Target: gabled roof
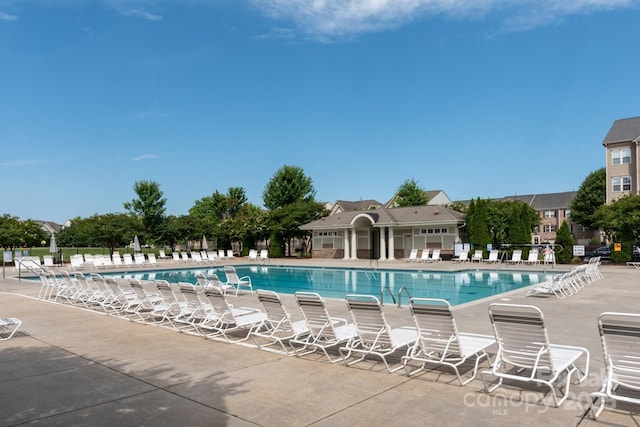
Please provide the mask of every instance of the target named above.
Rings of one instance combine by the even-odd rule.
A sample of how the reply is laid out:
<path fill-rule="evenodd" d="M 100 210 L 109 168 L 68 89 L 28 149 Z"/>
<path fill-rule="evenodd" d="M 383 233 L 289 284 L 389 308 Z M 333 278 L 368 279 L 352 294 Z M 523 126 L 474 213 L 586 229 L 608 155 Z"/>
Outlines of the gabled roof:
<path fill-rule="evenodd" d="M 360 217 L 366 218 L 372 222 L 374 227 L 393 226 L 422 226 L 448 224 L 460 224 L 464 223 L 464 218 L 462 213 L 442 206 L 434 205 L 394 208 L 382 208 L 373 210 L 357 211 L 346 211 L 331 215 L 304 225 L 299 228 L 306 230 L 340 228 L 348 227 L 354 223 Z"/>
<path fill-rule="evenodd" d="M 499 199 L 493 199 L 496 200 L 518 200 L 526 203 L 533 208 L 538 211 L 556 209 L 563 209 L 568 208 L 578 192 L 573 191 L 571 192 L 567 192 L 543 194 L 526 195 L 506 197 Z"/>
<path fill-rule="evenodd" d="M 612 143 L 623 142 L 632 142 L 640 137 L 640 117 L 632 117 L 634 118 L 620 119 L 615 121 L 602 143 L 605 146 Z"/>
<path fill-rule="evenodd" d="M 347 211 L 359 211 L 370 210 L 374 207 L 381 207 L 383 203 L 381 203 L 376 200 L 372 199 L 367 199 L 369 200 L 351 201 L 337 200 L 331 210 L 331 214 L 335 213 Z"/>
<path fill-rule="evenodd" d="M 62 226 L 54 222 L 38 220 L 34 221 L 39 224 L 42 229 L 46 232 L 50 234 L 54 234 L 59 232 L 61 230 Z"/>
<path fill-rule="evenodd" d="M 430 205 L 438 204 L 439 205 L 445 205 L 451 203 L 451 200 L 446 194 L 443 190 L 428 190 L 424 191 L 424 195 L 428 198 L 429 202 L 427 203 Z M 397 197 L 397 192 L 392 198 L 385 203 L 384 208 L 392 208 L 395 201 Z"/>

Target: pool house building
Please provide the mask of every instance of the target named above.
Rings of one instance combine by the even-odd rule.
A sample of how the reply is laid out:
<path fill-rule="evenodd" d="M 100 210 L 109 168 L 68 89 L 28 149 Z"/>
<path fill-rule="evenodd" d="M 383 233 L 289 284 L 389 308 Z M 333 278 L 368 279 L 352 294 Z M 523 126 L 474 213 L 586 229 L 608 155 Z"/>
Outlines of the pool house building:
<path fill-rule="evenodd" d="M 348 210 L 336 209 L 331 215 L 304 225 L 300 229 L 312 231 L 312 256 L 316 258 L 389 260 L 407 258 L 412 249 L 440 249 L 445 256 L 453 253 L 455 243 L 465 242 L 465 223 L 464 214 L 441 205 L 430 205 L 410 207 L 385 207 L 370 203 L 369 208 Z"/>

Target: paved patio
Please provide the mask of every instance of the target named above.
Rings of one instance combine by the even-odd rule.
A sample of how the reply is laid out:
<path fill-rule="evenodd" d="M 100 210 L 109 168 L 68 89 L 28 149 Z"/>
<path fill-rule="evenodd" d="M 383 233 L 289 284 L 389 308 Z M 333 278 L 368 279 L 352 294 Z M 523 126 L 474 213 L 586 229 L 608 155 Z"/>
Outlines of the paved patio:
<path fill-rule="evenodd" d="M 551 342 L 588 347 L 591 352 L 591 375 L 582 385 L 572 385 L 573 395 L 558 409 L 539 402 L 542 394 L 535 391 L 523 393 L 519 387 L 504 387 L 491 394 L 485 393 L 479 379 L 462 388 L 448 371 L 432 371 L 411 379 L 401 371 L 389 375 L 381 363 L 362 363 L 351 367 L 330 363 L 317 355 L 291 357 L 242 345 L 233 345 L 204 339 L 155 326 L 138 324 L 90 311 L 38 300 L 39 283 L 16 279 L 7 267 L 6 279 L 0 279 L 0 317 L 19 317 L 23 322 L 22 331 L 9 341 L 0 341 L 0 425 L 18 425 L 37 422 L 46 425 L 163 425 L 296 426 L 445 425 L 538 426 L 627 426 L 640 424 L 638 412 L 605 411 L 596 422 L 587 415 L 585 404 L 589 394 L 600 387 L 603 363 L 596 323 L 596 316 L 603 311 L 640 312 L 637 297 L 640 271 L 624 266 L 602 266 L 604 278 L 565 300 L 525 297 L 526 289 L 454 308 L 460 331 L 492 334 L 486 307 L 497 300 L 537 305 L 544 312 Z M 397 261 L 380 263 L 379 268 L 459 269 L 496 267 L 443 262 L 435 266 Z M 272 260 L 272 264 L 336 265 L 347 267 L 365 267 L 365 261 L 289 260 Z M 384 311 L 393 326 L 411 324 L 408 309 L 387 304 Z M 349 317 L 343 300 L 328 300 L 332 315 Z M 236 306 L 258 305 L 254 295 L 242 295 L 234 302 Z M 285 304 L 296 317 L 300 316 L 292 296 L 284 296 Z"/>

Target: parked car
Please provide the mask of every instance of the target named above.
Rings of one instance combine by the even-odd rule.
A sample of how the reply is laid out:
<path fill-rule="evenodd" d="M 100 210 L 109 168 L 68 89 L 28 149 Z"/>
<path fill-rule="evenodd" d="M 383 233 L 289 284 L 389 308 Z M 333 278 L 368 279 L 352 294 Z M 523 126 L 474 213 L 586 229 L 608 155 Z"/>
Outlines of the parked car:
<path fill-rule="evenodd" d="M 594 257 L 598 257 L 598 256 L 603 260 L 611 260 L 611 248 L 608 246 L 601 246 L 594 250 L 586 253 L 585 258 L 584 256 L 584 261 L 588 261 L 590 259 Z"/>

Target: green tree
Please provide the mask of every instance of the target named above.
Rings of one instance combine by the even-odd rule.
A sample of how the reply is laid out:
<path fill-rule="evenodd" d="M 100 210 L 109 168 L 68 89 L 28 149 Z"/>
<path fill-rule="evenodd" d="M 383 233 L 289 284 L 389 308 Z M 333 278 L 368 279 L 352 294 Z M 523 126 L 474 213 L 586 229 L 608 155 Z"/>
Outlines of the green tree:
<path fill-rule="evenodd" d="M 563 221 L 562 225 L 558 229 L 556 235 L 555 244 L 560 246 L 563 248 L 561 250 L 555 252 L 557 262 L 562 264 L 566 264 L 571 263 L 573 256 L 573 248 L 574 240 L 568 225 L 566 221 Z"/>
<path fill-rule="evenodd" d="M 497 246 L 503 243 L 514 244 L 526 244 L 531 242 L 531 233 L 535 227 L 539 225 L 539 215 L 537 211 L 521 201 L 503 200 L 487 200 L 487 219 L 491 239 L 494 246 Z"/>
<path fill-rule="evenodd" d="M 241 208 L 233 219 L 229 221 L 233 236 L 235 236 L 235 240 L 242 242 L 242 255 L 247 256 L 250 248 L 256 248 L 257 241 L 262 240 L 267 240 L 269 236 L 270 232 L 268 225 L 268 217 L 267 213 L 259 207 L 250 203 L 246 203 Z"/>
<path fill-rule="evenodd" d="M 130 215 L 122 213 L 110 213 L 102 215 L 95 215 L 88 220 L 92 222 L 93 236 L 93 243 L 97 246 L 104 246 L 109 248 L 110 254 L 113 254 L 114 249 L 128 244 L 133 240 L 135 235 L 140 229 L 140 223 Z"/>
<path fill-rule="evenodd" d="M 606 168 L 601 168 L 589 174 L 582 183 L 570 205 L 571 213 L 571 219 L 576 223 L 593 230 L 597 230 L 596 223 L 595 214 L 598 208 L 606 203 Z"/>
<path fill-rule="evenodd" d="M 288 248 L 287 256 L 291 256 L 291 240 L 296 237 L 305 243 L 311 232 L 301 230 L 300 225 L 319 219 L 327 215 L 328 212 L 322 204 L 315 202 L 306 202 L 302 201 L 297 203 L 293 203 L 275 210 L 269 211 L 270 225 L 271 230 L 282 238 Z M 306 253 L 306 247 L 304 248 Z"/>
<path fill-rule="evenodd" d="M 539 225 L 539 214 L 526 203 L 519 201 L 512 201 L 510 208 L 509 219 L 508 217 L 507 243 L 516 244 L 527 244 L 531 243 L 531 234 L 534 228 Z"/>
<path fill-rule="evenodd" d="M 179 220 L 175 215 L 168 215 L 165 219 L 160 230 L 159 239 L 163 244 L 167 245 L 174 251 L 176 245 L 181 238 L 181 236 L 178 224 Z"/>
<path fill-rule="evenodd" d="M 49 233 L 45 232 L 36 221 L 28 219 L 20 222 L 20 226 L 22 237 L 22 244 L 27 247 L 42 246 L 42 241 L 46 242 L 50 237 Z"/>
<path fill-rule="evenodd" d="M 272 210 L 297 202 L 310 202 L 314 201 L 315 193 L 311 178 L 306 176 L 302 168 L 295 166 L 285 165 L 275 173 L 265 187 L 263 194 L 263 203 L 266 208 Z"/>
<path fill-rule="evenodd" d="M 18 247 L 27 247 L 42 246 L 42 241 L 46 242 L 50 238 L 49 234 L 44 231 L 37 222 L 29 219 L 22 221 L 18 218 L 9 214 L 0 215 L 0 246 L 11 249 Z"/>
<path fill-rule="evenodd" d="M 244 188 L 240 187 L 229 187 L 227 194 L 223 194 L 216 190 L 211 196 L 206 196 L 195 202 L 193 207 L 189 210 L 189 214 L 198 217 L 205 218 L 217 223 L 230 218 L 235 218 L 240 210 L 247 202 L 246 192 Z"/>
<path fill-rule="evenodd" d="M 0 246 L 11 249 L 18 247 L 23 246 L 22 232 L 19 218 L 7 214 L 5 214 L 0 217 Z"/>
<path fill-rule="evenodd" d="M 425 190 L 421 188 L 416 180 L 412 179 L 406 179 L 403 183 L 397 190 L 394 202 L 394 206 L 403 207 L 428 205 L 429 199 L 425 194 Z"/>
<path fill-rule="evenodd" d="M 598 208 L 593 216 L 594 220 L 594 225 L 599 229 L 603 230 L 611 240 L 622 244 L 622 253 L 612 252 L 612 259 L 617 262 L 623 262 L 631 260 L 633 244 L 640 241 L 640 196 L 636 195 L 630 195 L 621 198 L 608 205 L 603 205 Z"/>
<path fill-rule="evenodd" d="M 478 198 L 477 201 L 471 200 L 467 213 L 467 227 L 469 242 L 473 244 L 476 248 L 480 248 L 484 249 L 488 244 L 492 243 L 490 232 L 490 225 L 488 219 L 488 201 Z"/>
<path fill-rule="evenodd" d="M 315 192 L 311 178 L 307 177 L 302 169 L 298 167 L 285 165 L 275 173 L 265 187 L 263 194 L 264 205 L 269 209 L 269 227 L 271 231 L 270 246 L 270 256 L 275 258 L 280 253 L 284 253 L 279 242 L 283 242 L 289 249 L 287 254 L 291 255 L 291 243 L 293 238 L 306 236 L 306 232 L 301 231 L 298 227 L 308 222 L 317 219 L 326 214 L 326 209 L 314 200 Z"/>
<path fill-rule="evenodd" d="M 58 246 L 75 247 L 93 246 L 93 225 L 91 220 L 86 218 L 76 217 L 71 220 L 71 224 L 68 226 L 63 228 L 56 236 Z"/>
<path fill-rule="evenodd" d="M 146 240 L 153 242 L 159 239 L 162 229 L 162 225 L 165 218 L 166 205 L 166 201 L 158 183 L 151 181 L 136 181 L 133 188 L 138 197 L 127 202 L 123 202 L 124 208 L 141 221 L 145 235 Z"/>

